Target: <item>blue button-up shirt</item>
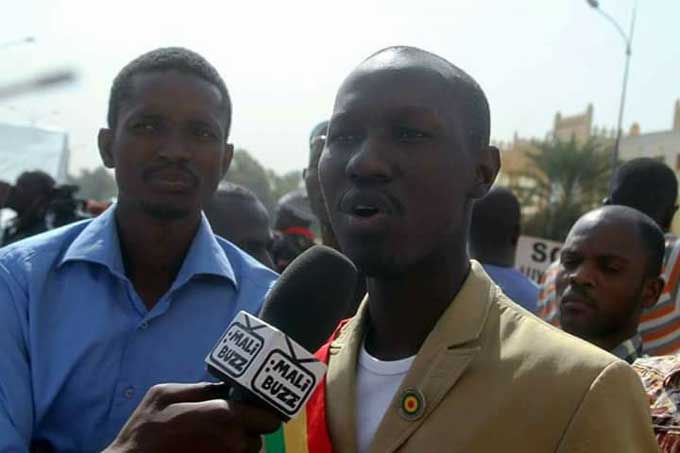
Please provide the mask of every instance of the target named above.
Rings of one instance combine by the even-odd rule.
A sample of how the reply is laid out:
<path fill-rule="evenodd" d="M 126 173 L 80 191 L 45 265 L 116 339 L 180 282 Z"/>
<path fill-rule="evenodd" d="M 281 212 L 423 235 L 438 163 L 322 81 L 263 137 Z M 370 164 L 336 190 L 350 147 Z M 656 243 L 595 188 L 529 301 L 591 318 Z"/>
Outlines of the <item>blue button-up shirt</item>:
<path fill-rule="evenodd" d="M 94 451 L 103 449 L 110 443 L 151 386 L 164 382 L 193 382 L 209 380 L 203 360 L 231 319 L 240 310 L 256 313 L 276 275 L 228 242 L 214 236 L 204 217 L 173 285 L 150 311 L 146 307 L 124 272 L 114 212 L 112 207 L 98 218 L 58 229 L 0 249 L 0 451 L 27 451 L 31 441 L 46 440 L 58 451 Z"/>
<path fill-rule="evenodd" d="M 514 268 L 504 267 L 487 264 L 482 264 L 484 269 L 490 277 L 502 290 L 510 299 L 532 313 L 535 313 L 538 297 L 539 289 L 537 285 L 523 274 Z"/>

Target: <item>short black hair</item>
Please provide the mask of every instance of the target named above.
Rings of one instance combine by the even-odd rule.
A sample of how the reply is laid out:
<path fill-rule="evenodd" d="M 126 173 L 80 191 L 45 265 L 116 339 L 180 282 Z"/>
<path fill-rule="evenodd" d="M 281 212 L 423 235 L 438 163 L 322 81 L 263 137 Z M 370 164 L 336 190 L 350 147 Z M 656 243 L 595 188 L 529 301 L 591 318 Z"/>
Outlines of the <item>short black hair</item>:
<path fill-rule="evenodd" d="M 259 217 L 264 221 L 270 224 L 270 217 L 267 209 L 255 193 L 246 187 L 231 182 L 223 181 L 219 185 L 216 191 L 204 206 L 204 211 L 210 221 L 216 216 L 222 215 L 226 209 L 234 209 L 232 204 L 241 203 L 254 207 L 259 213 Z"/>
<path fill-rule="evenodd" d="M 638 222 L 638 227 L 644 244 L 648 253 L 648 277 L 658 277 L 662 272 L 665 253 L 665 241 L 663 232 L 654 220 L 645 214 L 640 215 L 645 219 Z"/>
<path fill-rule="evenodd" d="M 678 194 L 678 184 L 675 174 L 668 166 L 661 162 L 650 158 L 638 158 L 623 163 L 614 174 L 607 203 L 626 206 L 639 210 L 658 222 L 663 229 L 669 227 L 674 212 Z"/>
<path fill-rule="evenodd" d="M 222 95 L 222 101 L 225 112 L 225 130 L 228 137 L 231 125 L 232 105 L 228 90 L 222 78 L 214 67 L 202 56 L 191 50 L 179 47 L 169 47 L 156 49 L 141 55 L 123 67 L 114 80 L 110 92 L 107 119 L 109 128 L 115 129 L 120 107 L 124 100 L 131 95 L 132 80 L 135 75 L 152 72 L 175 71 L 196 76 L 214 85 Z"/>
<path fill-rule="evenodd" d="M 641 211 L 627 206 L 619 205 L 612 205 L 599 208 L 584 215 L 585 216 L 602 212 L 601 216 L 621 220 L 619 221 L 631 222 L 636 226 L 643 246 L 646 250 L 648 258 L 646 277 L 657 277 L 661 274 L 662 270 L 665 252 L 665 240 L 663 232 L 657 223 L 650 217 Z"/>
<path fill-rule="evenodd" d="M 38 170 L 33 171 L 28 171 L 21 173 L 17 179 L 17 184 L 20 181 L 29 184 L 41 193 L 50 194 L 54 188 L 56 184 L 55 180 L 48 173 Z"/>
<path fill-rule="evenodd" d="M 318 137 L 327 135 L 329 121 L 323 121 L 315 126 L 312 130 L 309 137 L 309 150 L 308 163 L 305 172 L 312 170 L 316 171 L 318 169 L 318 165 L 323 148 L 317 145 L 311 146 L 316 143 L 315 139 Z M 306 178 L 306 173 L 304 173 L 302 178 Z"/>
<path fill-rule="evenodd" d="M 462 106 L 462 114 L 466 121 L 467 136 L 471 147 L 480 149 L 488 147 L 490 142 L 490 109 L 486 95 L 475 79 L 466 72 L 441 56 L 416 47 L 399 45 L 385 48 L 370 55 L 365 61 L 369 60 L 382 53 L 391 52 L 438 62 L 444 70 L 440 73 L 455 83 L 455 92 Z"/>
<path fill-rule="evenodd" d="M 263 205 L 255 193 L 249 189 L 241 185 L 225 181 L 222 181 L 219 185 L 213 197 L 214 202 L 221 199 L 232 198 L 236 198 L 245 201 L 254 202 Z"/>
<path fill-rule="evenodd" d="M 508 247 L 513 246 L 518 232 L 521 218 L 520 204 L 516 196 L 507 188 L 496 186 L 489 191 L 487 195 L 474 203 L 471 217 L 470 232 L 470 240 L 473 247 L 484 249 Z"/>

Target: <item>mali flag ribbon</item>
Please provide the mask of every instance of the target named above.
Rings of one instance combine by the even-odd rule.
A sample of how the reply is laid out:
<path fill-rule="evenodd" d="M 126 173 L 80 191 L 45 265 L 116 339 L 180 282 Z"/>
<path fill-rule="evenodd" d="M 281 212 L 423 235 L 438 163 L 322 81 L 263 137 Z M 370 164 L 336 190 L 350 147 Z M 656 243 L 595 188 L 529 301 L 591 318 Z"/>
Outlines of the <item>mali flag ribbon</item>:
<path fill-rule="evenodd" d="M 275 432 L 264 437 L 265 453 L 332 453 L 332 447 L 326 421 L 326 382 L 325 377 L 315 390 L 305 408 L 297 416 L 286 423 Z M 343 320 L 329 340 L 314 354 L 320 361 L 328 365 L 329 361 L 331 344 L 340 333 L 343 327 L 350 320 Z"/>

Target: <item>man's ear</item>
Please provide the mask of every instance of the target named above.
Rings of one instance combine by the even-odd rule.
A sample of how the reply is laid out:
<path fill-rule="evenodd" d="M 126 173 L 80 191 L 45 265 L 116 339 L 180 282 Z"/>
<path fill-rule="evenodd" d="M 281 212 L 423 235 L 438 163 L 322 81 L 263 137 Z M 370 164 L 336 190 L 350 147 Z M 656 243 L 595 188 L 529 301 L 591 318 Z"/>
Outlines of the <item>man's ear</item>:
<path fill-rule="evenodd" d="M 98 135 L 98 145 L 99 151 L 102 161 L 106 168 L 115 168 L 115 160 L 114 155 L 112 150 L 113 140 L 113 131 L 107 128 L 100 128 Z"/>
<path fill-rule="evenodd" d="M 223 179 L 229 168 L 233 158 L 234 152 L 234 148 L 232 144 L 226 143 L 224 150 L 224 154 L 222 162 L 221 175 L 220 180 Z"/>
<path fill-rule="evenodd" d="M 499 150 L 494 146 L 489 146 L 479 151 L 479 153 L 476 170 L 476 179 L 470 195 L 474 199 L 479 199 L 484 197 L 488 192 L 492 186 L 501 167 L 500 154 Z"/>
<path fill-rule="evenodd" d="M 673 207 L 669 208 L 669 209 L 664 220 L 664 224 L 663 227 L 668 230 L 670 230 L 672 226 L 673 220 L 675 215 L 678 210 L 678 205 L 674 205 Z"/>
<path fill-rule="evenodd" d="M 642 308 L 649 308 L 655 305 L 659 299 L 665 285 L 664 279 L 660 277 L 655 277 L 646 279 L 645 283 L 642 290 Z"/>
<path fill-rule="evenodd" d="M 521 234 L 521 226 L 519 223 L 514 227 L 511 240 L 512 241 L 512 245 L 516 247 L 518 243 L 519 238 Z"/>

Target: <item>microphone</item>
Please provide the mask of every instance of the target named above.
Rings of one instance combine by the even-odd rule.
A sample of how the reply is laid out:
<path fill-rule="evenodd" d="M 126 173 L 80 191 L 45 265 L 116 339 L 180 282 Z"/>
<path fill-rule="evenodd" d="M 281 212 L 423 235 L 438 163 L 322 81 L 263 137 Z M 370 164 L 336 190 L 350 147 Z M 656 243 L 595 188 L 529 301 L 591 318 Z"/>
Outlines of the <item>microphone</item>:
<path fill-rule="evenodd" d="M 318 348 L 326 342 L 345 314 L 354 295 L 358 273 L 355 267 L 348 258 L 331 248 L 324 246 L 313 246 L 295 259 L 285 270 L 267 295 L 258 318 L 243 312 L 239 312 L 206 359 L 209 373 L 225 382 L 235 383 L 229 399 L 246 401 L 258 405 L 264 404 L 277 410 L 285 421 L 300 411 L 325 373 L 325 366 L 312 355 Z"/>

